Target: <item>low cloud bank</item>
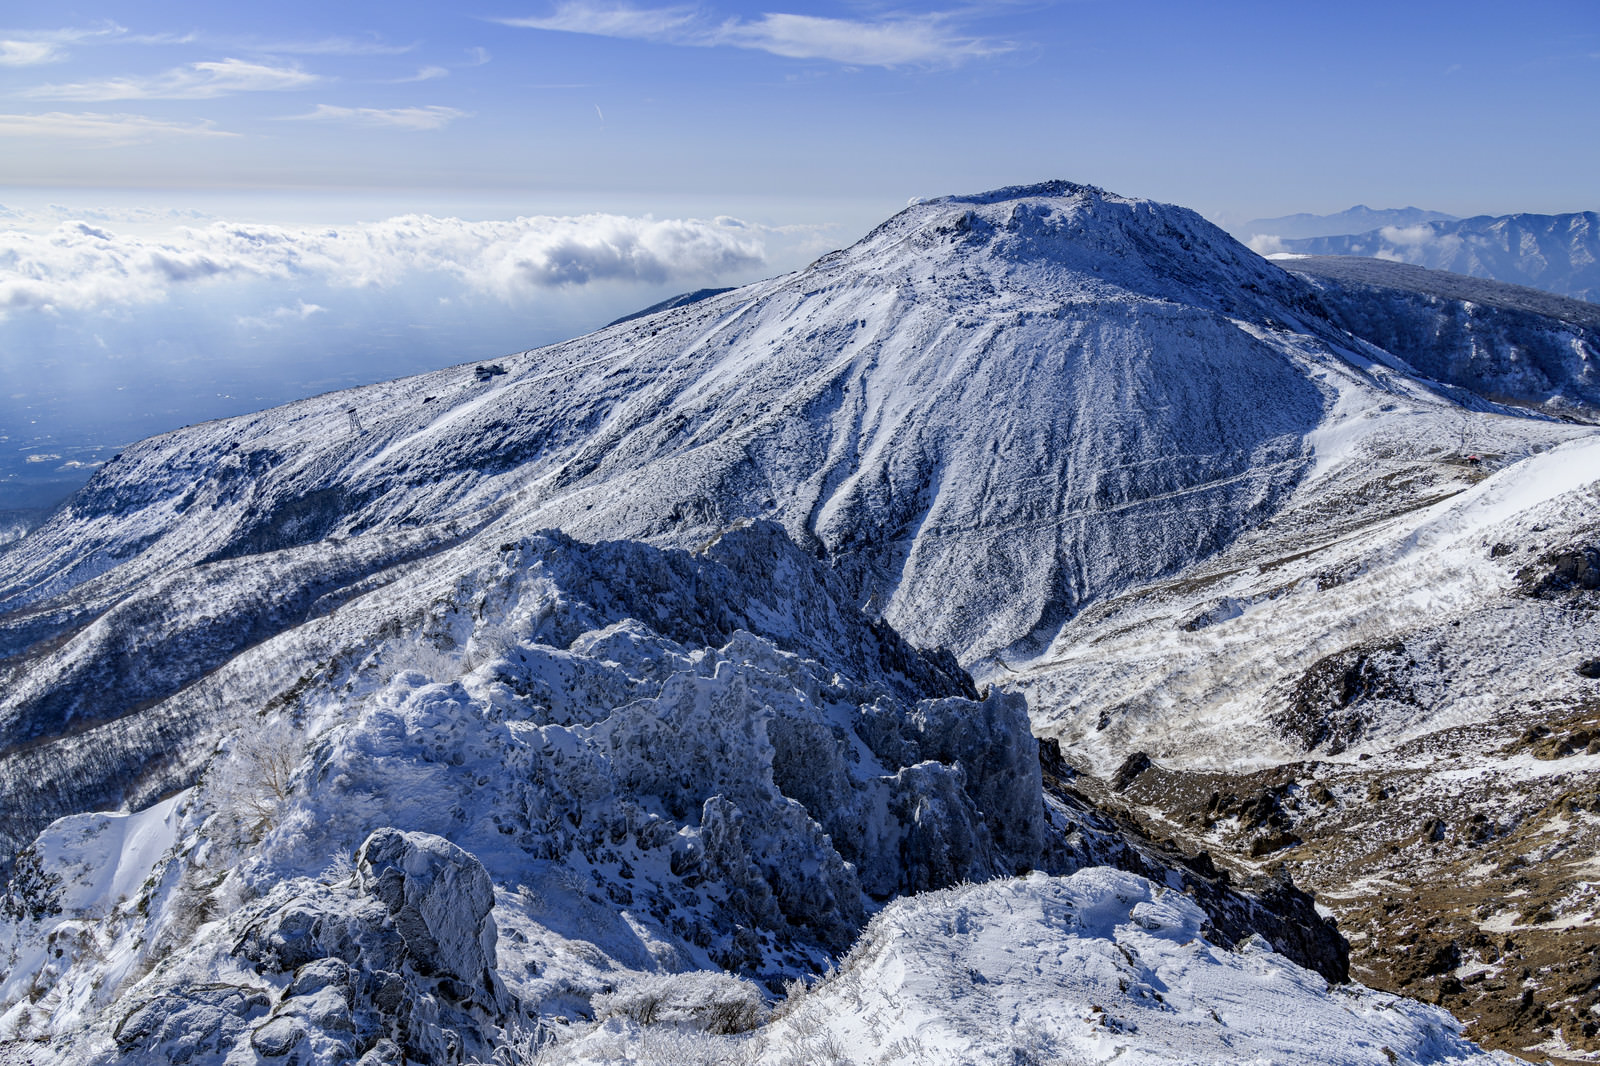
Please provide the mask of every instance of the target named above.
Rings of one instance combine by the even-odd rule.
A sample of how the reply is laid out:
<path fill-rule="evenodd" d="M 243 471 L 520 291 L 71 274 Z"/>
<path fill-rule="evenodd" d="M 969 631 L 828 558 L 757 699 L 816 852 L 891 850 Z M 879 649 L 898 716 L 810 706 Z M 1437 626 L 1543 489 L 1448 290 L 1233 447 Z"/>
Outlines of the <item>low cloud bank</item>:
<path fill-rule="evenodd" d="M 733 219 L 659 219 L 602 214 L 534 217 L 479 222 L 414 214 L 346 227 L 290 227 L 216 222 L 203 227 L 184 227 L 159 237 L 129 234 L 81 220 L 63 223 L 50 232 L 0 231 L 0 316 L 21 311 L 87 311 L 163 301 L 177 290 L 224 281 L 275 281 L 329 288 L 397 287 L 433 277 L 452 279 L 469 292 L 516 304 L 542 291 L 609 282 L 690 285 L 756 269 L 766 262 L 764 231 Z"/>

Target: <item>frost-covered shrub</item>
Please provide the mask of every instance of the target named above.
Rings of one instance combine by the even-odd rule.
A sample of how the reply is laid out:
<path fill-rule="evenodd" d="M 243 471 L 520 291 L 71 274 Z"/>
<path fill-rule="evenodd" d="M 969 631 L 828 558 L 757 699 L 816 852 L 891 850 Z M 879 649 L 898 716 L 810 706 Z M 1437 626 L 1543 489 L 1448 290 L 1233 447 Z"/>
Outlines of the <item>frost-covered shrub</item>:
<path fill-rule="evenodd" d="M 230 827 L 239 843 L 256 843 L 278 823 L 290 797 L 293 777 L 305 753 L 304 737 L 292 723 L 283 719 L 277 719 L 261 727 L 245 732 L 234 739 L 227 750 L 213 765 L 206 775 L 207 790 L 223 825 Z"/>
<path fill-rule="evenodd" d="M 745 1033 L 762 1023 L 766 1012 L 764 997 L 754 983 L 710 970 L 676 974 L 651 975 L 624 985 L 613 992 L 594 997 L 593 1005 L 597 1019 L 624 1017 L 643 1025 L 675 1024 L 715 1034 Z"/>
<path fill-rule="evenodd" d="M 5 885 L 4 895 L 0 897 L 0 918 L 14 922 L 31 919 L 36 921 L 61 912 L 61 878 L 45 869 L 38 853 L 31 848 L 23 850 L 15 860 L 13 876 Z"/>

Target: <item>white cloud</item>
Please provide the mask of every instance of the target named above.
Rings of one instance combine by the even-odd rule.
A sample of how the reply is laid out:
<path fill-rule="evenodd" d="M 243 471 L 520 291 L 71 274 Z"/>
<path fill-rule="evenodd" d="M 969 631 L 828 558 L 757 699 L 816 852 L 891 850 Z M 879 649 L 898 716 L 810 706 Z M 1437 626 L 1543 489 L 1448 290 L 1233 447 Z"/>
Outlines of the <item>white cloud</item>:
<path fill-rule="evenodd" d="M 956 33 L 954 14 L 895 15 L 873 20 L 847 19 L 771 12 L 751 21 L 733 18 L 718 22 L 708 19 L 694 7 L 643 8 L 584 0 L 563 0 L 549 16 L 496 20 L 517 27 L 651 41 L 697 47 L 729 46 L 764 51 L 791 58 L 822 59 L 850 65 L 887 67 L 952 65 L 971 59 L 1012 50 L 1011 43 Z"/>
<path fill-rule="evenodd" d="M 312 112 L 304 115 L 284 117 L 289 120 L 335 121 L 359 125 L 416 130 L 438 129 L 459 118 L 468 117 L 469 113 L 441 105 L 390 109 L 352 108 L 321 104 Z"/>
<path fill-rule="evenodd" d="M 936 15 L 900 17 L 872 22 L 770 12 L 754 22 L 729 22 L 719 30 L 717 42 L 766 51 L 791 58 L 826 59 L 846 64 L 887 67 L 950 63 L 1010 50 L 1006 44 L 950 33 L 948 16 Z"/>
<path fill-rule="evenodd" d="M 1253 251 L 1262 256 L 1268 256 L 1284 252 L 1286 247 L 1283 240 L 1279 235 L 1263 234 L 1254 234 L 1246 241 L 1246 245 Z"/>
<path fill-rule="evenodd" d="M 421 67 L 416 74 L 408 78 L 397 79 L 398 83 L 406 83 L 433 80 L 449 76 L 450 72 L 447 68 L 435 65 Z"/>
<path fill-rule="evenodd" d="M 148 77 L 113 78 L 100 81 L 39 86 L 25 94 L 34 98 L 80 101 L 100 101 L 130 99 L 208 99 L 240 92 L 296 90 L 318 84 L 322 79 L 295 66 L 279 66 L 230 58 L 220 61 L 195 63 Z"/>
<path fill-rule="evenodd" d="M 123 27 L 108 22 L 92 27 L 18 33 L 15 37 L 0 39 L 0 66 L 32 66 L 64 60 L 67 56 L 64 45 L 104 38 L 129 40 Z"/>
<path fill-rule="evenodd" d="M 65 223 L 48 232 L 0 231 L 0 311 L 88 311 L 161 301 L 182 288 L 210 283 L 266 281 L 332 288 L 392 287 L 422 282 L 442 292 L 450 280 L 470 292 L 516 304 L 541 291 L 604 282 L 701 283 L 764 263 L 763 231 L 732 219 L 658 219 L 594 214 L 475 222 L 413 214 L 344 228 L 282 227 L 218 222 L 202 227 L 184 227 L 156 239 L 129 235 L 79 221 Z M 316 313 L 316 304 L 305 304 L 292 310 L 303 317 Z"/>
<path fill-rule="evenodd" d="M 264 315 L 258 316 L 240 316 L 236 320 L 240 326 L 269 329 L 279 328 L 294 322 L 301 322 L 317 314 L 325 313 L 327 308 L 300 300 L 293 307 L 281 306 Z"/>
<path fill-rule="evenodd" d="M 58 61 L 65 58 L 65 53 L 56 44 L 46 41 L 36 41 L 0 40 L 0 66 L 30 66 Z"/>
<path fill-rule="evenodd" d="M 1380 238 L 1389 243 L 1399 245 L 1419 245 L 1431 242 L 1434 238 L 1434 230 L 1428 226 L 1419 224 L 1407 227 L 1391 226 L 1383 227 L 1380 231 Z"/>
<path fill-rule="evenodd" d="M 209 121 L 198 123 L 175 123 L 132 114 L 112 114 L 51 112 L 42 114 L 0 114 L 0 137 L 28 137 L 100 142 L 107 145 L 121 145 L 144 142 L 158 138 L 196 136 L 238 136 L 232 133 L 217 129 Z"/>
<path fill-rule="evenodd" d="M 403 45 L 390 44 L 374 39 L 356 39 L 332 37 L 313 40 L 287 40 L 256 42 L 245 40 L 234 40 L 231 46 L 254 53 L 273 54 L 359 56 L 386 55 L 399 55 L 413 51 L 419 46 L 415 43 Z"/>
<path fill-rule="evenodd" d="M 1441 233 L 1432 226 L 1424 223 L 1406 227 L 1384 226 L 1378 233 L 1383 246 L 1377 253 L 1377 257 L 1418 263 L 1421 256 L 1429 256 L 1431 261 L 1438 261 L 1442 257 L 1454 255 L 1463 247 L 1463 240 L 1459 235 L 1451 233 Z"/>
<path fill-rule="evenodd" d="M 558 5 L 554 14 L 541 18 L 510 18 L 499 20 L 508 26 L 613 37 L 668 40 L 674 43 L 699 43 L 683 39 L 704 33 L 703 19 L 694 7 L 644 9 L 621 5 L 585 2 L 581 0 L 568 0 Z"/>

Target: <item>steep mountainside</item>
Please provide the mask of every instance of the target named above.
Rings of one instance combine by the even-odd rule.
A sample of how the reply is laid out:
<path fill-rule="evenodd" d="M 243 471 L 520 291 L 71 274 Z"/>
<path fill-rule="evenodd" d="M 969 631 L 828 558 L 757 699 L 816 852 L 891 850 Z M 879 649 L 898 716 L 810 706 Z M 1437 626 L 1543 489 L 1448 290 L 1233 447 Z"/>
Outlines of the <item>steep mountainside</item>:
<path fill-rule="evenodd" d="M 1600 216 L 1593 211 L 1554 215 L 1516 214 L 1383 227 L 1356 234 L 1281 241 L 1273 250 L 1321 256 L 1340 255 L 1384 258 L 1450 272 L 1534 287 L 1582 300 L 1600 303 Z"/>
<path fill-rule="evenodd" d="M 50 1062 L 151 1057 L 454 1061 L 496 1053 L 532 1061 L 552 1033 L 579 1060 L 676 1056 L 659 1041 L 752 1029 L 727 1055 L 788 1059 L 1237 1061 L 1238 1053 L 1362 1062 L 1478 1059 L 1444 1014 L 1345 988 L 1344 943 L 1279 874 L 1291 862 L 1355 928 L 1361 977 L 1442 997 L 1500 1046 L 1583 1052 L 1593 992 L 1555 944 L 1599 927 L 1577 852 L 1590 843 L 1589 641 L 1595 430 L 1496 402 L 1514 378 L 1509 332 L 1477 363 L 1440 341 L 1438 381 L 1350 327 L 1367 296 L 1278 269 L 1190 212 L 1066 182 L 922 202 L 799 273 L 675 305 L 548 348 L 188 428 L 132 446 L 44 525 L 0 550 L 0 826 L 14 859 L 3 917 L 0 1042 L 50 1040 Z M 758 1026 L 783 983 L 838 960 L 872 914 L 903 894 L 1035 869 L 1053 875 L 904 905 L 828 994 Z M 1550 910 L 1507 916 L 1419 891 L 1391 907 L 1381 880 L 1417 870 L 1541 898 Z M 986 1011 L 1016 1008 L 1025 971 L 1073 1021 L 1000 1039 Z M 1446 947 L 1417 939 L 1429 920 L 1503 933 L 1493 958 L 1464 932 Z M 1347 1026 L 1341 1043 L 1264 1022 L 1279 1009 Z M 905 946 L 936 926 L 968 940 L 918 959 Z M 1454 833 L 1497 857 L 1490 872 L 1445 847 Z M 1384 312 L 1407 329 L 1436 309 L 1391 300 Z M 1036 961 L 1001 958 L 1012 935 L 1031 936 Z M 904 980 L 894 1013 L 863 986 Z M 1461 743 L 1469 783 L 1434 752 Z M 931 1013 L 961 1022 L 922 1048 Z"/>
<path fill-rule="evenodd" d="M 409 588 L 455 545 L 516 539 L 552 525 L 587 538 L 628 536 L 693 547 L 743 518 L 776 520 L 800 545 L 826 559 L 858 602 L 923 646 L 945 646 L 967 660 L 1051 633 L 1084 602 L 1208 555 L 1269 514 L 1310 465 L 1306 439 L 1330 401 L 1316 364 L 1341 364 L 1350 339 L 1323 320 L 1311 287 L 1259 259 L 1189 212 L 1064 184 L 933 202 L 908 209 L 858 244 L 797 273 L 506 360 L 311 399 L 252 416 L 193 427 L 131 447 L 40 529 L 0 554 L 1 793 L 38 819 L 146 794 L 127 780 L 130 766 L 192 774 L 218 710 L 199 701 L 197 682 L 271 638 L 306 640 L 318 655 L 330 612 L 376 588 Z M 262 664 L 264 699 L 297 681 L 303 654 Z M 1386 389 L 1389 370 L 1355 354 L 1371 389 Z M 24 818 L 6 829 L 18 843 L 44 823 Z M 76 738 L 67 759 L 55 739 Z"/>
<path fill-rule="evenodd" d="M 830 573 L 769 525 L 733 530 L 695 555 L 624 542 L 585 546 L 554 533 L 444 559 L 421 613 L 379 594 L 338 611 L 337 626 L 368 637 L 356 652 L 321 663 L 269 708 L 241 706 L 199 783 L 133 814 L 80 814 L 57 820 L 24 854 L 0 910 L 0 1050 L 46 1062 L 548 1062 L 539 1045 L 560 1034 L 586 1059 L 596 1036 L 632 1022 L 630 1061 L 722 1048 L 716 1061 L 784 1061 L 819 1034 L 810 1024 L 758 1029 L 776 992 L 815 1012 L 844 985 L 808 997 L 805 982 L 847 951 L 871 913 L 894 897 L 1041 868 L 1062 873 L 1113 861 L 1144 872 L 1064 880 L 1039 873 L 999 894 L 1001 907 L 1042 894 L 1050 919 L 1032 919 L 1037 951 L 1067 973 L 1074 957 L 1115 958 L 1128 913 L 1164 952 L 1162 980 L 1185 986 L 1185 1019 L 1130 1042 L 1158 1061 L 1172 1057 L 1223 1007 L 1233 1030 L 1212 1038 L 1218 1057 L 1235 1035 L 1292 1052 L 1310 1041 L 1270 1034 L 1272 1011 L 1289 1007 L 1341 1019 L 1354 1007 L 1341 1062 L 1377 1062 L 1377 1036 L 1419 1063 L 1436 1047 L 1483 1062 L 1444 1015 L 1366 992 L 1326 990 L 1345 976 L 1344 945 L 1300 894 L 1278 882 L 1246 895 L 1204 864 L 1174 861 L 1042 792 L 1039 754 L 1020 698 L 994 691 L 979 701 L 963 674 L 851 610 Z M 1097 1016 L 1086 1001 L 1042 1031 L 986 1034 L 984 1053 L 1011 1062 L 1010 1047 L 1129 1047 L 1126 1021 Z M 930 1011 L 976 982 L 963 970 L 959 982 L 917 980 Z M 1067 993 L 1129 1012 L 1148 1006 L 1143 988 L 1121 1001 L 1092 984 Z M 939 923 L 948 902 L 937 897 L 899 912 L 902 920 Z M 950 1061 L 909 1040 L 884 1062 Z M 1287 982 L 1272 996 L 1249 990 L 1265 974 Z M 872 1038 L 851 1043 L 851 1054 L 883 1052 Z M 1019 997 L 1029 986 L 988 963 Z M 1063 925 L 1058 916 L 1079 906 L 1089 920 Z"/>
<path fill-rule="evenodd" d="M 1525 404 L 1559 416 L 1589 422 L 1600 421 L 1600 305 L 1564 298 L 1537 290 L 1376 259 L 1302 256 L 1276 259 L 1282 267 L 1309 279 L 1318 289 L 1335 322 L 1357 336 L 1401 358 L 1424 376 L 1464 387 L 1477 394 L 1510 403 Z"/>
<path fill-rule="evenodd" d="M 506 360 L 343 393 L 155 438 L 122 454 L 51 525 L 0 558 L 0 609 L 33 611 L 27 639 L 58 635 L 156 573 L 337 538 L 499 518 L 524 530 L 554 525 L 580 536 L 637 536 L 690 545 L 741 517 L 778 520 L 800 544 L 826 554 L 912 641 L 970 653 L 1004 647 L 1055 624 L 1092 595 L 1173 569 L 1215 549 L 1269 510 L 1306 468 L 1301 439 L 1320 419 L 1325 399 L 1298 364 L 1302 351 L 1271 331 L 1305 315 L 1314 295 L 1190 212 L 1064 184 L 932 202 L 908 209 L 860 243 L 797 273 Z M 1340 333 L 1315 318 L 1302 325 L 1326 346 L 1341 343 Z"/>

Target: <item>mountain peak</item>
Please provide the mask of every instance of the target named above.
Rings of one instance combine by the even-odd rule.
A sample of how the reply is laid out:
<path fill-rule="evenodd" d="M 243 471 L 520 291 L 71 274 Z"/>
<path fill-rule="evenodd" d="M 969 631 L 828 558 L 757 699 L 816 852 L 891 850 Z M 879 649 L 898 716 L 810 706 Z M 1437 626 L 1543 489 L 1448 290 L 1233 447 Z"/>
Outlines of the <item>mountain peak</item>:
<path fill-rule="evenodd" d="M 1076 183 L 1063 179 L 1052 179 L 1043 182 L 1005 187 L 993 190 L 971 194 L 957 194 L 932 199 L 924 202 L 938 204 L 994 204 L 1023 199 L 1076 197 L 1099 198 L 1113 197 L 1117 195 L 1097 186 Z"/>

